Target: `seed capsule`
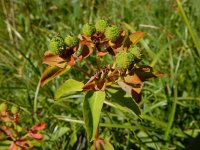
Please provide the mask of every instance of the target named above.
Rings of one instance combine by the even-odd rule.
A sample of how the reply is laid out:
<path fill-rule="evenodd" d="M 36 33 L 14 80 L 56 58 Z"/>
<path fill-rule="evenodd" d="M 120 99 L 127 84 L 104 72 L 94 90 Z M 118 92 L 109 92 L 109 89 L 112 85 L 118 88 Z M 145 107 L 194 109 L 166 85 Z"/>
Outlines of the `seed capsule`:
<path fill-rule="evenodd" d="M 132 66 L 134 62 L 134 58 L 132 54 L 126 52 L 126 51 L 123 51 L 119 52 L 116 56 L 116 64 L 120 69 L 124 70 L 128 69 Z"/>
<path fill-rule="evenodd" d="M 64 43 L 64 39 L 62 37 L 58 36 L 57 36 L 53 38 L 50 43 L 49 46 L 50 51 L 55 55 L 59 55 L 63 53 L 64 51 L 64 47 L 65 47 Z"/>
<path fill-rule="evenodd" d="M 120 36 L 120 32 L 117 26 L 113 25 L 114 26 L 107 27 L 105 31 L 105 37 L 109 40 L 113 42 L 117 40 L 116 39 Z"/>
<path fill-rule="evenodd" d="M 133 56 L 134 54 L 134 56 L 136 60 L 140 60 L 141 58 L 141 52 L 139 48 L 137 47 L 131 47 L 133 48 L 129 48 L 128 50 Z"/>
<path fill-rule="evenodd" d="M 68 34 L 65 38 L 65 40 L 64 40 L 66 45 L 69 47 L 74 47 L 74 46 L 78 45 L 79 40 L 78 39 L 77 37 L 69 35 Z"/>
<path fill-rule="evenodd" d="M 90 36 L 95 33 L 96 30 L 94 26 L 92 25 L 87 23 L 87 24 L 84 25 L 82 29 L 82 34 L 86 36 Z"/>
<path fill-rule="evenodd" d="M 106 29 L 108 26 L 108 22 L 102 19 L 100 20 L 98 20 L 95 25 L 96 31 L 99 32 L 104 33 Z"/>

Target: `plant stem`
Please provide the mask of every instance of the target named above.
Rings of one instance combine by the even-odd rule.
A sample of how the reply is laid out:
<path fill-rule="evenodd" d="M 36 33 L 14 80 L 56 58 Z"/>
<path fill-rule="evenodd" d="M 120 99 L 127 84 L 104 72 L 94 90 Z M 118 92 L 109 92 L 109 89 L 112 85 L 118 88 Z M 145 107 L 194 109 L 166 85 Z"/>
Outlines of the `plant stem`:
<path fill-rule="evenodd" d="M 34 114 L 34 119 L 37 120 L 38 120 L 37 115 L 37 99 L 40 87 L 40 82 L 39 80 L 36 90 L 34 100 L 34 108 L 33 106 Z"/>
<path fill-rule="evenodd" d="M 191 26 L 187 17 L 179 0 L 176 0 L 178 6 L 184 21 L 188 29 L 194 44 L 197 50 L 197 52 L 196 52 L 200 58 L 200 46 L 198 42 L 197 38 L 196 38 Z"/>
<path fill-rule="evenodd" d="M 172 127 L 175 115 L 177 103 L 178 95 L 177 82 L 177 78 L 178 68 L 179 68 L 182 55 L 182 50 L 179 56 L 178 61 L 176 65 L 176 67 L 174 67 L 173 63 L 172 50 L 170 46 L 170 53 L 171 69 L 171 76 L 172 76 L 174 81 L 173 84 L 174 85 L 173 88 L 173 94 L 174 92 L 173 98 L 171 110 L 169 117 L 168 122 L 167 128 L 164 136 L 164 140 L 168 140 L 169 135 L 171 127 Z"/>

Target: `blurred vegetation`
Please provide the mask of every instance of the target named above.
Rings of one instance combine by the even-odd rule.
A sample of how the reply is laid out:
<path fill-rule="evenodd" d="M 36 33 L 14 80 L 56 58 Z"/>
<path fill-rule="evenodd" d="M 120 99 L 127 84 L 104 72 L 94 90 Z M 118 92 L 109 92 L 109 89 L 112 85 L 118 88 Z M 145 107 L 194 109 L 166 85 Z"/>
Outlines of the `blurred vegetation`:
<path fill-rule="evenodd" d="M 102 137 L 111 137 L 111 142 L 114 146 L 116 150 L 143 149 L 195 149 L 199 144 L 194 142 L 199 140 L 200 124 L 200 58 L 198 55 L 198 49 L 195 44 L 188 27 L 175 0 L 67 0 L 54 1 L 50 0 L 1 0 L 0 7 L 0 102 L 5 102 L 19 106 L 23 115 L 22 120 L 24 127 L 31 126 L 39 121 L 45 121 L 47 124 L 44 134 L 45 138 L 42 144 L 34 149 L 53 149 L 57 150 L 72 149 L 87 149 L 88 145 L 85 132 L 82 121 L 82 111 L 83 95 L 79 94 L 71 95 L 67 95 L 58 101 L 54 101 L 54 91 L 67 79 L 75 77 L 81 80 L 85 79 L 84 75 L 72 70 L 41 88 L 38 86 L 40 77 L 46 65 L 42 64 L 42 58 L 44 53 L 48 48 L 48 43 L 53 36 L 59 33 L 64 36 L 68 33 L 79 34 L 83 24 L 87 22 L 93 23 L 97 19 L 102 18 L 106 19 L 111 23 L 115 23 L 130 32 L 137 31 L 142 31 L 147 32 L 147 36 L 138 44 L 143 50 L 143 62 L 152 66 L 165 74 L 162 78 L 151 80 L 145 83 L 143 90 L 143 99 L 140 105 L 143 111 L 142 120 L 135 116 L 135 115 L 120 108 L 113 108 L 109 104 L 105 104 L 101 118 L 101 123 L 100 131 Z M 200 8 L 200 0 L 181 0 L 181 4 L 185 13 L 196 40 L 200 45 Z"/>

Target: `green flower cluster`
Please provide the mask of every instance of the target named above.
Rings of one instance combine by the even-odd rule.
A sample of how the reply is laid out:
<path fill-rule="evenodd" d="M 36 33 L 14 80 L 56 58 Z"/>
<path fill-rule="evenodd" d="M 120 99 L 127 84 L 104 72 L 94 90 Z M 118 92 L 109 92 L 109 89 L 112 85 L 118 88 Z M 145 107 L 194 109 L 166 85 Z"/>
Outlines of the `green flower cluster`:
<path fill-rule="evenodd" d="M 6 103 L 1 103 L 0 106 L 0 112 L 6 112 L 8 109 L 8 107 Z M 19 107 L 15 106 L 12 106 L 11 109 L 11 113 L 13 114 L 17 114 L 19 111 Z"/>
<path fill-rule="evenodd" d="M 100 19 L 94 25 L 87 23 L 83 25 L 82 32 L 83 35 L 89 37 L 96 33 L 102 33 L 104 34 L 106 39 L 110 41 L 115 42 L 120 35 L 120 31 L 118 27 L 114 25 L 110 26 L 109 26 L 108 22 L 102 19 Z M 64 40 L 61 36 L 57 36 L 53 38 L 52 39 L 49 45 L 49 48 L 51 52 L 55 55 L 62 55 L 66 48 L 67 47 L 71 48 L 78 45 L 79 44 L 79 40 L 76 36 L 68 35 L 67 35 Z"/>
<path fill-rule="evenodd" d="M 68 35 L 66 36 L 64 41 L 67 46 L 69 47 L 73 47 L 77 45 L 78 45 L 79 41 L 79 39 L 75 36 Z"/>
<path fill-rule="evenodd" d="M 126 51 L 122 51 L 118 53 L 117 52 L 116 59 L 116 64 L 120 69 L 124 70 L 128 69 L 132 66 L 134 62 L 134 58 L 133 55 Z"/>
<path fill-rule="evenodd" d="M 59 55 L 63 53 L 64 52 L 65 44 L 64 43 L 64 39 L 61 37 L 59 36 L 57 36 L 53 38 L 52 39 L 49 45 L 49 47 L 50 51 L 55 55 Z"/>
<path fill-rule="evenodd" d="M 135 62 L 137 59 L 137 61 L 141 60 L 141 52 L 139 48 L 137 47 L 132 47 L 128 49 L 130 50 L 129 51 L 134 57 Z"/>
<path fill-rule="evenodd" d="M 84 25 L 82 29 L 82 34 L 86 36 L 90 36 L 96 32 L 95 26 L 88 23 Z"/>
<path fill-rule="evenodd" d="M 120 36 L 120 31 L 117 26 L 113 25 L 111 26 L 106 28 L 105 33 L 105 37 L 109 40 L 113 42 L 117 40 L 116 39 Z"/>
<path fill-rule="evenodd" d="M 17 114 L 19 111 L 19 107 L 15 106 L 12 106 L 11 109 L 11 113 L 13 114 Z"/>
<path fill-rule="evenodd" d="M 82 30 L 82 34 L 86 36 L 90 36 L 97 32 L 98 33 L 104 33 L 107 40 L 109 40 L 113 42 L 117 41 L 116 40 L 120 35 L 120 31 L 118 27 L 114 25 L 110 26 L 109 26 L 108 22 L 102 19 L 98 20 L 95 24 L 95 25 L 88 24 L 88 23 L 83 26 Z"/>
<path fill-rule="evenodd" d="M 116 63 L 119 68 L 123 70 L 129 69 L 133 67 L 135 63 L 139 62 L 141 59 L 141 53 L 139 49 L 140 48 L 134 47 L 132 47 L 127 50 L 122 51 L 116 54 Z"/>
<path fill-rule="evenodd" d="M 95 24 L 96 31 L 99 32 L 104 33 L 105 31 L 108 26 L 108 22 L 102 19 L 98 20 Z"/>
<path fill-rule="evenodd" d="M 6 103 L 1 103 L 0 106 L 0 112 L 5 112 L 6 111 L 8 107 Z"/>

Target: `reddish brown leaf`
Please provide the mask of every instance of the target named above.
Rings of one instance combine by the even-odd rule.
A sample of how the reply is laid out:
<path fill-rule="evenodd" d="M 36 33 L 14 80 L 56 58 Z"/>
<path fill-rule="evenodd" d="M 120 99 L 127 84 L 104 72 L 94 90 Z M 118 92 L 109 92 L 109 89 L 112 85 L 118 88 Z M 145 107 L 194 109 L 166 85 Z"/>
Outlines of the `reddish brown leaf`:
<path fill-rule="evenodd" d="M 147 80 L 147 79 L 160 77 L 161 75 L 162 74 L 156 75 L 153 73 L 153 68 L 149 66 L 145 65 L 140 65 L 142 66 L 138 66 L 140 67 L 138 68 L 133 69 L 130 73 L 130 75 L 134 74 L 138 74 L 137 75 L 140 79 L 142 82 Z"/>
<path fill-rule="evenodd" d="M 142 88 L 141 90 L 141 86 L 135 86 L 137 87 L 132 87 L 131 95 L 134 100 L 135 98 L 135 100 L 138 104 L 141 100 L 141 94 L 142 96 L 141 92 Z"/>
<path fill-rule="evenodd" d="M 125 31 L 123 30 L 121 31 L 119 32 L 121 32 L 120 35 L 120 36 L 114 43 L 110 41 L 108 43 L 109 46 L 111 47 L 115 54 L 118 52 L 122 51 L 124 47 L 123 45 L 123 41 L 125 37 Z"/>
<path fill-rule="evenodd" d="M 57 66 L 61 68 L 64 68 L 66 65 L 66 61 L 58 55 L 53 55 L 50 51 L 46 51 L 44 55 L 43 62 L 43 63 L 47 64 L 51 66 Z"/>
<path fill-rule="evenodd" d="M 88 82 L 84 85 L 82 89 L 85 90 L 95 90 L 95 87 L 96 79 L 93 75 Z"/>
<path fill-rule="evenodd" d="M 17 146 L 14 142 L 10 145 L 9 150 L 17 150 Z"/>
<path fill-rule="evenodd" d="M 28 147 L 29 149 L 33 147 L 33 145 L 29 142 L 31 141 L 25 140 L 18 140 L 15 142 L 16 144 L 17 145 L 24 149 L 25 147 L 27 149 Z"/>
<path fill-rule="evenodd" d="M 135 32 L 131 34 L 130 33 L 129 38 L 133 45 L 137 44 L 140 39 L 145 36 L 146 33 L 144 32 Z"/>
<path fill-rule="evenodd" d="M 86 41 L 82 40 L 84 41 L 81 41 L 82 46 L 83 44 L 82 50 L 79 56 L 77 57 L 80 59 L 82 59 L 88 57 L 92 52 L 93 54 L 93 44 L 90 42 Z"/>
<path fill-rule="evenodd" d="M 41 122 L 37 124 L 33 126 L 32 126 L 31 130 L 34 131 L 43 130 L 45 128 L 46 124 L 43 122 Z"/>
<path fill-rule="evenodd" d="M 50 66 L 48 67 L 47 67 L 45 71 L 43 73 L 40 80 L 41 86 L 43 86 L 48 82 L 57 76 L 62 74 L 69 70 L 69 69 L 72 67 L 68 66 L 64 68 L 60 68 L 56 66 Z"/>
<path fill-rule="evenodd" d="M 4 112 L 0 112 L 0 120 L 6 122 L 11 122 L 12 120 L 10 117 L 8 112 L 6 111 Z"/>
<path fill-rule="evenodd" d="M 132 74 L 134 75 L 128 75 L 124 77 L 124 79 L 126 83 L 137 84 L 141 84 L 142 82 L 138 76 L 137 74 Z"/>
<path fill-rule="evenodd" d="M 68 65 L 73 66 L 76 64 L 75 60 L 73 56 L 71 56 L 67 63 Z"/>
<path fill-rule="evenodd" d="M 13 132 L 14 132 L 13 129 L 6 126 L 0 126 L 0 130 L 4 132 L 8 137 L 13 138 L 14 137 Z"/>
<path fill-rule="evenodd" d="M 29 134 L 29 137 L 33 138 L 37 140 L 42 140 L 43 136 L 43 135 L 39 133 L 35 133 L 29 132 L 28 136 Z"/>
<path fill-rule="evenodd" d="M 97 56 L 103 57 L 104 56 L 108 54 L 108 52 L 97 52 Z"/>

